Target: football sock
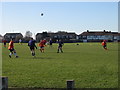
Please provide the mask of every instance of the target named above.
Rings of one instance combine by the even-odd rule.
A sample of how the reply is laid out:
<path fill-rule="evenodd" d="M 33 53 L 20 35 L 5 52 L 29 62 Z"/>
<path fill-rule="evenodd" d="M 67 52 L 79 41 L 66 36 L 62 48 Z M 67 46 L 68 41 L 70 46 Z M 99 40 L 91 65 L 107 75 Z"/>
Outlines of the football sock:
<path fill-rule="evenodd" d="M 33 53 L 33 56 L 35 56 L 35 53 Z"/>
<path fill-rule="evenodd" d="M 14 53 L 15 56 L 18 56 L 16 55 L 18 54 Z"/>
<path fill-rule="evenodd" d="M 12 55 L 11 51 L 9 55 L 11 56 Z"/>
<path fill-rule="evenodd" d="M 31 52 L 32 56 L 34 56 L 34 52 L 32 50 Z"/>

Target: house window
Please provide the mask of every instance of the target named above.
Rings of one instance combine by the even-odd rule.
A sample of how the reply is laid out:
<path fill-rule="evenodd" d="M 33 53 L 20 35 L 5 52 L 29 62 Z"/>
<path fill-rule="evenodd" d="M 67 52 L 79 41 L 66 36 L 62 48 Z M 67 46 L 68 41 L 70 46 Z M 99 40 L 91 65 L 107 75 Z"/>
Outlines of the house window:
<path fill-rule="evenodd" d="M 116 35 L 115 37 L 114 35 L 114 39 L 117 39 Z"/>
<path fill-rule="evenodd" d="M 94 36 L 87 36 L 87 39 L 94 39 Z"/>
<path fill-rule="evenodd" d="M 70 36 L 66 36 L 67 40 L 69 37 Z"/>
<path fill-rule="evenodd" d="M 104 39 L 103 36 L 98 36 L 99 41 L 100 40 L 103 40 Z"/>
<path fill-rule="evenodd" d="M 62 38 L 65 39 L 67 37 L 63 35 Z"/>
<path fill-rule="evenodd" d="M 73 38 L 73 36 L 71 35 L 68 37 Z"/>
<path fill-rule="evenodd" d="M 86 36 L 83 36 L 83 39 L 86 39 Z"/>
<path fill-rule="evenodd" d="M 7 38 L 10 38 L 10 36 L 7 36 Z"/>
<path fill-rule="evenodd" d="M 54 38 L 57 38 L 57 36 L 54 36 Z"/>
<path fill-rule="evenodd" d="M 15 36 L 10 36 L 13 38 L 15 38 Z"/>

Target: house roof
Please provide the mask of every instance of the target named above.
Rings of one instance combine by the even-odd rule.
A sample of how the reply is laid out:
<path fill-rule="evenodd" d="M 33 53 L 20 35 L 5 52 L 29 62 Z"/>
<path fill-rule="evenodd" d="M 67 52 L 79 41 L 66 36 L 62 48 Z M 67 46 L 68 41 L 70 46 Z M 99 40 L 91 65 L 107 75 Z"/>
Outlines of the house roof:
<path fill-rule="evenodd" d="M 46 33 L 49 34 L 53 34 L 51 35 L 62 34 L 77 34 L 74 32 L 55 32 L 57 33 L 51 32 Z M 38 33 L 35 35 L 39 35 L 43 33 Z"/>
<path fill-rule="evenodd" d="M 101 32 L 99 31 L 91 31 L 87 32 L 84 32 L 79 35 L 81 35 L 85 36 L 94 35 L 118 35 L 116 36 L 120 35 L 120 33 L 116 32 L 104 31 L 106 32 L 102 31 Z"/>
<path fill-rule="evenodd" d="M 3 36 L 8 35 L 19 35 L 17 34 L 23 35 L 20 33 L 7 33 Z"/>
<path fill-rule="evenodd" d="M 3 37 L 1 34 L 0 37 Z"/>

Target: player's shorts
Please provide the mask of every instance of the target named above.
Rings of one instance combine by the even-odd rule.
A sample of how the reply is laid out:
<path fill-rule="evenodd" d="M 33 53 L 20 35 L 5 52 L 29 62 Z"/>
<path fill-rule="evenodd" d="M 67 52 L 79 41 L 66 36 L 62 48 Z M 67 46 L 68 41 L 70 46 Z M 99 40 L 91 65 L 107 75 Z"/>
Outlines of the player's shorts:
<path fill-rule="evenodd" d="M 103 45 L 104 49 L 106 46 L 107 45 Z"/>
<path fill-rule="evenodd" d="M 6 42 L 4 42 L 4 45 L 6 45 Z"/>
<path fill-rule="evenodd" d="M 40 46 L 40 49 L 44 49 L 44 46 Z"/>
<path fill-rule="evenodd" d="M 62 48 L 62 45 L 59 45 L 58 48 Z"/>
<path fill-rule="evenodd" d="M 34 50 L 34 47 L 30 47 L 30 50 Z"/>
<path fill-rule="evenodd" d="M 49 44 L 52 45 L 52 43 Z"/>
<path fill-rule="evenodd" d="M 9 48 L 10 52 L 14 51 L 14 48 L 10 49 Z"/>

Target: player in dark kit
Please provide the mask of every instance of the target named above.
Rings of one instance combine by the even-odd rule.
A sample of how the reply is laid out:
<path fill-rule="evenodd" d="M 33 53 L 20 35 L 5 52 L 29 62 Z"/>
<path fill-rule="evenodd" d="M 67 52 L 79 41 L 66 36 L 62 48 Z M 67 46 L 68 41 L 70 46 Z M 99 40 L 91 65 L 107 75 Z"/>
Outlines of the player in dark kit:
<path fill-rule="evenodd" d="M 63 43 L 60 39 L 58 42 L 58 45 L 59 43 L 57 52 L 58 54 L 60 50 L 62 54 L 63 52 L 62 48 L 63 44 Z"/>
<path fill-rule="evenodd" d="M 50 39 L 49 42 L 50 47 L 52 47 L 52 39 Z"/>
<path fill-rule="evenodd" d="M 32 37 L 28 43 L 28 45 L 30 48 L 32 56 L 35 56 L 35 47 L 37 50 L 37 48 L 35 44 L 35 39 L 34 41 Z"/>

